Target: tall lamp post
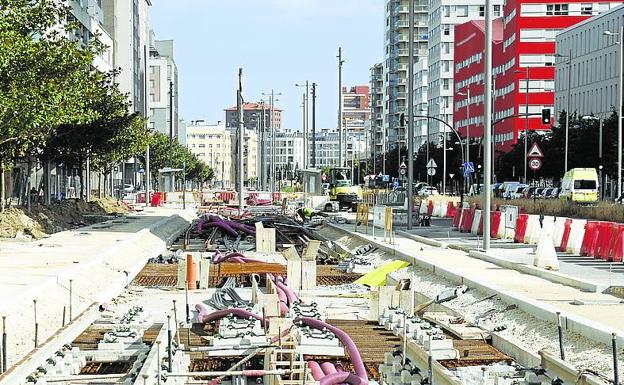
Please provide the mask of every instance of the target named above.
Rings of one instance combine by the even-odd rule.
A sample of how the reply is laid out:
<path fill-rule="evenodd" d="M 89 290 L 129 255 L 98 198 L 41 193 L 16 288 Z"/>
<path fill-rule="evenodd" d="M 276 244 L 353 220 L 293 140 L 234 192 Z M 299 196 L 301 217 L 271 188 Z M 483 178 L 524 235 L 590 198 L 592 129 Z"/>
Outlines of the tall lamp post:
<path fill-rule="evenodd" d="M 274 108 L 275 102 L 279 100 L 275 96 L 281 96 L 281 93 L 277 93 L 272 89 L 270 94 L 264 93 L 261 95 L 270 97 L 270 145 L 271 149 L 270 154 L 270 165 L 269 169 L 270 179 L 270 187 L 271 193 L 275 192 L 275 166 L 276 168 L 275 159 L 276 147 L 275 138 L 275 110 Z"/>
<path fill-rule="evenodd" d="M 492 46 L 493 42 L 492 31 L 492 7 L 491 0 L 485 0 L 485 33 L 484 88 L 484 147 L 484 197 L 483 220 L 483 250 L 488 251 L 490 247 L 490 221 L 491 199 L 491 192 L 492 164 L 491 160 L 492 152 L 492 107 L 493 102 L 492 97 L 493 92 L 492 63 Z"/>
<path fill-rule="evenodd" d="M 466 139 L 465 158 L 465 162 L 468 163 L 469 161 L 469 152 L 470 132 L 469 127 L 470 129 L 470 88 L 468 85 L 466 92 L 457 92 L 456 95 L 464 96 L 466 100 Z M 467 191 L 467 189 L 469 182 L 466 177 L 463 177 L 466 189 L 463 191 Z M 461 147 L 461 140 L 460 145 Z"/>
<path fill-rule="evenodd" d="M 568 161 L 569 139 L 569 126 L 570 110 L 571 88 L 571 69 L 572 53 L 570 48 L 568 55 L 558 54 L 560 53 L 555 54 L 555 57 L 564 58 L 568 58 L 568 74 L 567 83 L 566 118 L 565 140 L 564 163 L 564 173 L 567 173 L 568 169 Z M 525 160 L 525 164 L 527 163 Z"/>
<path fill-rule="evenodd" d="M 603 152 L 603 117 L 601 114 L 599 117 L 591 116 L 584 116 L 580 119 L 587 120 L 598 120 L 599 124 L 599 134 L 598 157 L 599 181 L 600 195 L 600 199 L 603 199 L 604 186 L 603 181 L 603 176 L 602 172 L 603 168 L 602 162 Z"/>
<path fill-rule="evenodd" d="M 620 40 L 616 42 L 619 44 L 619 65 L 618 72 L 619 76 L 618 87 L 618 147 L 617 145 L 618 152 L 617 175 L 617 199 L 622 195 L 622 169 L 623 123 L 622 117 L 623 113 L 623 96 L 622 87 L 624 84 L 623 64 L 624 44 L 624 26 L 621 26 L 619 32 L 604 31 L 603 34 L 607 36 L 618 36 Z"/>
<path fill-rule="evenodd" d="M 407 188 L 408 196 L 408 203 L 407 207 L 408 211 L 408 217 L 407 226 L 408 230 L 412 230 L 413 220 L 413 212 L 414 208 L 413 193 L 414 172 L 413 168 L 414 146 L 414 74 L 414 5 L 414 0 L 410 0 L 409 5 L 409 48 L 408 52 L 409 56 L 408 81 L 408 112 L 407 127 L 408 141 L 407 139 L 408 165 L 407 173 L 408 179 L 408 184 Z"/>
<path fill-rule="evenodd" d="M 525 71 L 517 70 L 514 72 L 517 74 L 525 73 L 525 83 L 526 81 L 525 90 L 525 125 L 524 148 L 524 179 L 523 181 L 526 185 L 528 178 L 527 180 L 528 150 L 528 143 L 529 121 L 529 99 L 530 67 L 525 67 Z M 566 155 L 567 153 L 567 133 L 566 135 Z M 566 170 L 567 168 L 567 160 L 566 162 Z M 567 128 L 567 122 L 566 125 Z"/>
<path fill-rule="evenodd" d="M 306 80 L 305 84 L 295 84 L 296 87 L 305 87 L 305 93 L 303 105 L 303 128 L 304 147 L 303 154 L 304 152 L 303 167 L 305 170 L 308 166 L 308 155 L 309 147 L 308 149 L 309 131 L 309 82 L 310 81 Z"/>

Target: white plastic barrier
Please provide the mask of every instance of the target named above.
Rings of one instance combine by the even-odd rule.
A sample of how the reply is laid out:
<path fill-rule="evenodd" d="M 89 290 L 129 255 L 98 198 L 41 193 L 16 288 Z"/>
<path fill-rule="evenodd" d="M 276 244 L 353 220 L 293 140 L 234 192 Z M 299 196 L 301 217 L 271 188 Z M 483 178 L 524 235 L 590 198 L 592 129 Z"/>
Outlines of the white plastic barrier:
<path fill-rule="evenodd" d="M 434 208 L 432 216 L 437 217 L 446 217 L 447 207 L 448 203 L 446 202 L 441 201 L 438 201 L 434 202 Z"/>
<path fill-rule="evenodd" d="M 428 201 L 427 201 L 423 199 L 421 202 L 419 209 L 419 214 L 427 214 L 428 210 Z"/>
<path fill-rule="evenodd" d="M 566 252 L 574 254 L 579 254 L 581 249 L 582 244 L 585 232 L 585 226 L 588 220 L 578 219 L 574 219 L 571 225 L 571 229 L 566 250 Z"/>
<path fill-rule="evenodd" d="M 529 215 L 529 217 L 527 223 L 527 227 L 525 232 L 524 243 L 527 244 L 531 244 L 532 235 L 536 232 L 539 238 L 540 223 L 539 225 L 539 215 Z M 537 238 L 533 237 L 533 241 Z M 538 242 L 534 241 L 533 244 L 534 244 Z"/>
<path fill-rule="evenodd" d="M 472 224 L 471 227 L 471 233 L 475 235 L 479 234 L 478 233 L 479 226 L 481 219 L 482 214 L 482 210 L 475 210 L 475 211 Z"/>
<path fill-rule="evenodd" d="M 374 206 L 373 211 L 373 227 L 384 228 L 385 228 L 385 215 L 386 206 L 376 205 L 378 206 Z"/>
<path fill-rule="evenodd" d="M 539 241 L 543 233 L 547 232 L 547 233 L 552 235 L 554 231 L 555 223 L 555 217 L 551 216 L 545 216 L 540 227 L 539 216 L 538 214 L 537 219 L 537 223 L 531 228 L 531 232 L 527 232 L 525 236 L 525 242 L 532 244 L 538 244 Z M 531 219 L 529 217 L 529 222 Z"/>
<path fill-rule="evenodd" d="M 565 227 L 565 223 L 567 219 L 568 218 L 562 217 L 556 217 L 556 221 L 554 223 L 554 228 L 552 236 L 554 247 L 559 248 L 562 240 Z"/>

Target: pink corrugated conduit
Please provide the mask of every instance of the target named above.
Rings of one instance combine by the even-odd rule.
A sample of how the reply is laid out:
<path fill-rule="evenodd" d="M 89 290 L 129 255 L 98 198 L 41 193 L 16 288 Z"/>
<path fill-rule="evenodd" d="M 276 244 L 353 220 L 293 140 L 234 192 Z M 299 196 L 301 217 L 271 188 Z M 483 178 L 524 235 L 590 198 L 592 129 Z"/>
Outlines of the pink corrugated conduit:
<path fill-rule="evenodd" d="M 368 384 L 368 376 L 359 351 L 354 343 L 347 333 L 336 327 L 316 319 L 308 317 L 301 317 L 294 321 L 296 322 L 300 322 L 312 328 L 321 330 L 326 329 L 334 333 L 345 347 L 350 357 L 357 376 L 344 372 L 339 372 L 325 376 L 320 381 L 320 385 L 331 385 L 343 383 L 348 383 L 352 385 L 360 384 L 364 385 Z"/>
<path fill-rule="evenodd" d="M 308 360 L 307 365 L 315 381 L 320 381 L 325 375 L 320 366 L 316 361 L 309 361 Z"/>
<path fill-rule="evenodd" d="M 337 373 L 337 371 L 335 365 L 329 362 L 325 362 L 320 365 L 320 366 L 325 376 L 332 374 Z"/>

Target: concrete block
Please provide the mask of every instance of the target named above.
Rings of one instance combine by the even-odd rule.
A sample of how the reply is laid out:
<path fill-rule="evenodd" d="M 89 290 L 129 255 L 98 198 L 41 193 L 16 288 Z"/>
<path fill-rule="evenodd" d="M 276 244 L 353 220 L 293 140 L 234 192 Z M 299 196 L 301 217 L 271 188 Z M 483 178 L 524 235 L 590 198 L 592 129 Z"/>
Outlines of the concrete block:
<path fill-rule="evenodd" d="M 276 233 L 274 228 L 265 229 L 260 221 L 255 224 L 256 228 L 256 252 L 262 253 L 263 252 L 275 252 L 276 238 Z"/>
<path fill-rule="evenodd" d="M 209 276 L 210 270 L 212 265 L 208 259 L 202 258 L 203 259 L 199 259 L 199 279 L 200 285 L 199 289 L 207 289 L 209 286 Z"/>
<path fill-rule="evenodd" d="M 316 261 L 301 261 L 301 290 L 310 290 L 316 288 L 316 281 L 317 277 L 316 268 Z"/>
<path fill-rule="evenodd" d="M 185 257 L 182 257 L 178 262 L 177 281 L 176 288 L 181 290 L 185 290 L 185 286 L 186 276 L 187 266 Z"/>
<path fill-rule="evenodd" d="M 316 260 L 321 243 L 321 241 L 315 240 L 310 240 L 307 246 L 304 248 L 302 257 L 300 258 L 304 261 L 316 261 Z"/>

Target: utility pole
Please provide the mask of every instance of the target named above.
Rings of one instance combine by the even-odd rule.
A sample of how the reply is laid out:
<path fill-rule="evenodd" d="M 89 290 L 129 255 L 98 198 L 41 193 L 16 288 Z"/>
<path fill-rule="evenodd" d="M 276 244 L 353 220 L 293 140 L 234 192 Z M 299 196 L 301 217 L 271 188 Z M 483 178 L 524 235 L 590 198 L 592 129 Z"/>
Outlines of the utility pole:
<path fill-rule="evenodd" d="M 150 188 L 151 190 L 150 181 L 150 148 L 149 143 L 146 148 L 145 157 L 145 168 L 144 172 L 145 178 L 145 206 L 149 208 L 150 202 Z M 144 84 L 146 90 L 144 100 L 144 116 L 146 119 L 146 131 L 150 132 L 147 120 L 148 114 L 148 104 L 147 95 L 149 94 L 148 89 L 148 64 L 147 45 L 144 45 L 144 62 L 145 82 L 145 86 Z"/>
<path fill-rule="evenodd" d="M 408 43 L 409 47 L 408 90 L 408 124 L 407 128 L 408 136 L 407 148 L 408 156 L 407 172 L 408 180 L 407 192 L 408 200 L 407 209 L 408 213 L 407 222 L 407 226 L 408 230 L 411 230 L 413 225 L 413 211 L 414 207 L 413 196 L 413 192 L 414 172 L 413 168 L 414 146 L 414 109 L 413 111 L 414 97 L 414 56 L 414 0 L 410 0 L 409 7 L 409 38 Z"/>
<path fill-rule="evenodd" d="M 303 169 L 307 169 L 309 165 L 309 117 L 309 82 L 310 81 L 306 80 L 305 85 L 301 84 L 295 84 L 295 86 L 300 87 L 305 87 L 305 93 L 303 99 L 303 138 L 304 150 Z"/>
<path fill-rule="evenodd" d="M 312 168 L 316 168 L 316 87 L 317 85 L 314 81 L 312 84 L 312 144 L 311 148 L 312 156 Z"/>
<path fill-rule="evenodd" d="M 270 115 L 271 125 L 270 129 L 271 143 L 271 148 L 270 171 L 270 175 L 271 193 L 273 194 L 275 191 L 275 181 L 276 175 L 275 154 L 276 150 L 275 145 L 275 129 L 274 108 L 275 98 L 274 89 L 271 92 L 271 108 Z"/>
<path fill-rule="evenodd" d="M 259 126 L 260 130 L 260 164 L 260 190 L 263 191 L 266 189 L 266 160 L 265 162 L 266 154 L 266 133 L 265 135 L 266 126 L 265 105 L 263 100 L 261 103 L 261 117 Z"/>
<path fill-rule="evenodd" d="M 244 188 L 244 133 L 244 123 L 243 119 L 244 115 L 243 113 L 244 109 L 242 91 L 242 81 L 243 69 L 239 67 L 237 99 L 238 117 L 238 174 L 239 196 L 239 215 L 241 214 L 244 207 L 244 200 L 243 202 L 244 194 L 243 192 Z"/>
<path fill-rule="evenodd" d="M 485 63 L 484 76 L 485 80 L 484 89 L 484 168 L 484 190 L 483 227 L 483 248 L 486 252 L 490 247 L 490 217 L 491 203 L 492 151 L 492 97 L 493 93 L 492 84 L 492 8 L 491 0 L 485 0 Z"/>
<path fill-rule="evenodd" d="M 339 143 L 339 167 L 344 167 L 343 146 L 344 146 L 343 139 L 343 102 L 342 79 L 342 73 L 344 61 L 342 57 L 342 49 L 343 48 L 339 47 L 338 54 L 338 93 L 338 121 Z"/>
<path fill-rule="evenodd" d="M 174 86 L 173 81 L 170 81 L 169 88 L 169 116 L 170 120 L 169 125 L 169 166 L 173 168 L 173 88 Z"/>

